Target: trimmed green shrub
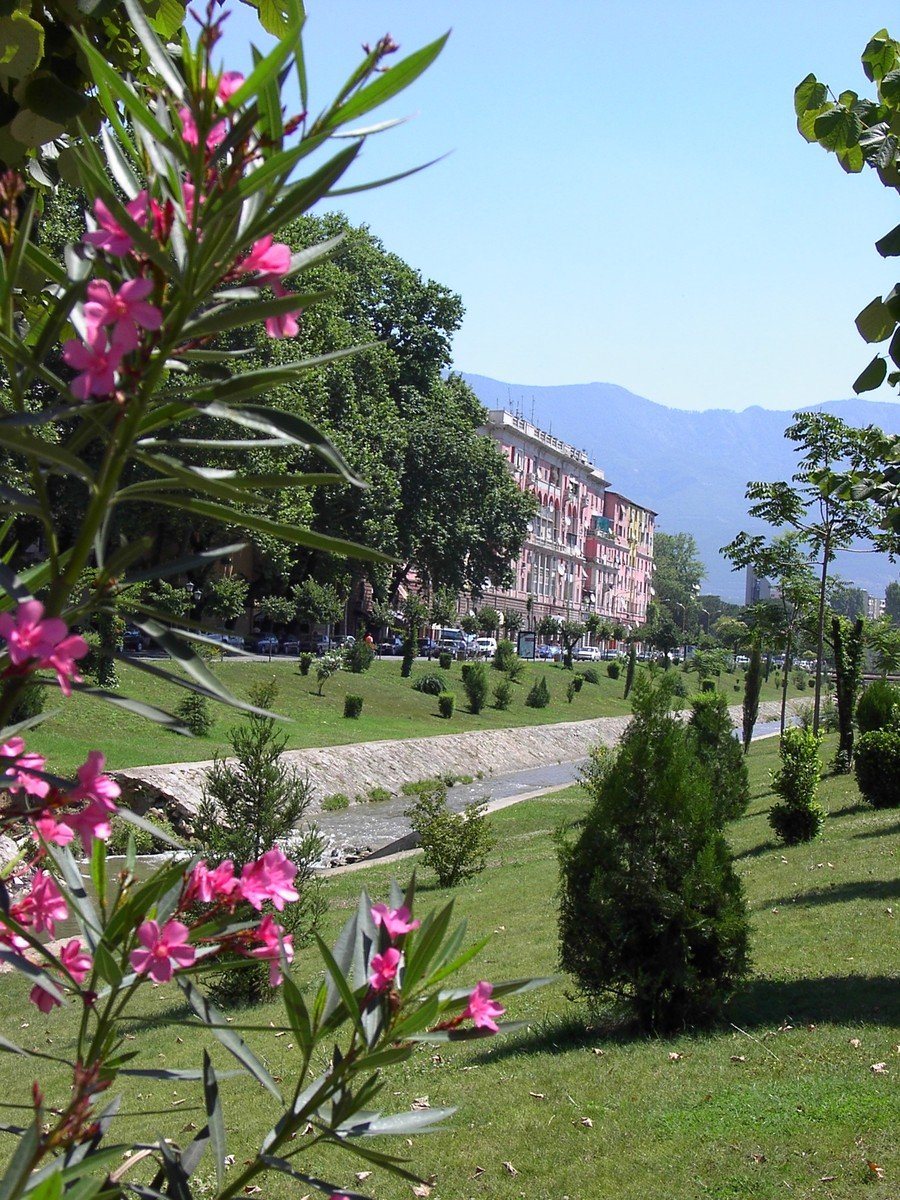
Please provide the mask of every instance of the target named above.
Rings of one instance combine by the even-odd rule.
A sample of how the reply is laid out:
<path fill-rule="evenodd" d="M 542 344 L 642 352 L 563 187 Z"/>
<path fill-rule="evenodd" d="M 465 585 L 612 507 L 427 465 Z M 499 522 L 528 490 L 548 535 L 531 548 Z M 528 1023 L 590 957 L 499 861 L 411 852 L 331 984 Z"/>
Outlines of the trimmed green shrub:
<path fill-rule="evenodd" d="M 452 654 L 448 651 L 440 651 L 438 660 L 439 666 L 442 671 L 449 671 L 452 666 Z"/>
<path fill-rule="evenodd" d="M 438 697 L 438 703 L 439 715 L 443 718 L 448 719 L 452 718 L 455 704 L 455 694 L 451 692 L 443 692 Z"/>
<path fill-rule="evenodd" d="M 549 705 L 551 697 L 545 676 L 541 675 L 535 682 L 526 697 L 525 702 L 526 706 L 534 708 L 542 708 Z"/>
<path fill-rule="evenodd" d="M 580 673 L 585 682 L 594 685 L 600 685 L 600 677 L 598 671 L 593 667 L 589 667 Z"/>
<path fill-rule="evenodd" d="M 300 825 L 311 803 L 312 793 L 308 777 L 297 772 L 283 757 L 286 740 L 274 718 L 251 712 L 229 731 L 234 760 L 216 760 L 208 773 L 195 822 L 196 836 L 210 867 L 230 858 L 235 864 L 235 874 L 278 842 L 287 843 L 285 851 L 298 868 L 293 883 L 300 897 L 284 914 L 288 919 L 281 922 L 295 940 L 295 947 L 311 937 L 322 911 L 322 898 L 311 867 L 322 851 L 322 842 L 315 828 Z M 213 991 L 222 1003 L 243 1003 L 258 1000 L 268 992 L 268 969 L 262 962 L 249 969 L 224 972 Z M 277 685 L 269 680 L 250 689 L 250 701 L 260 709 L 272 709 L 277 695 Z M 251 910 L 248 904 L 237 909 L 237 920 L 244 920 Z"/>
<path fill-rule="evenodd" d="M 28 720 L 41 714 L 45 708 L 47 689 L 36 682 L 28 681 L 19 693 L 15 701 L 9 716 L 9 724 L 15 724 Z"/>
<path fill-rule="evenodd" d="M 608 677 L 613 680 L 617 680 L 620 675 L 620 663 L 616 660 L 612 660 L 607 663 L 606 669 Z"/>
<path fill-rule="evenodd" d="M 132 824 L 114 815 L 111 821 L 111 833 L 106 845 L 107 853 L 111 855 L 123 855 L 127 853 L 130 836 L 134 838 L 135 854 L 140 855 L 149 855 L 171 851 L 172 847 L 167 842 L 153 836 L 150 831 Z M 163 813 L 152 809 L 147 815 L 147 819 L 163 833 L 177 839 L 176 831 Z"/>
<path fill-rule="evenodd" d="M 667 1031 L 715 1017 L 747 973 L 749 921 L 739 879 L 717 819 L 710 778 L 697 753 L 695 734 L 669 712 L 673 693 L 667 675 L 657 683 L 639 675 L 634 686 L 634 715 L 616 753 L 595 751 L 582 779 L 592 805 L 574 840 L 560 838 L 560 962 L 588 997 L 614 999 L 645 1030 Z"/>
<path fill-rule="evenodd" d="M 575 696 L 580 689 L 576 682 L 579 678 L 578 676 L 574 676 L 567 682 L 566 693 L 567 702 L 571 704 L 573 701 Z"/>
<path fill-rule="evenodd" d="M 701 693 L 714 693 L 716 689 L 715 679 L 702 679 L 700 682 L 700 689 Z"/>
<path fill-rule="evenodd" d="M 425 694 L 436 696 L 448 690 L 448 684 L 444 675 L 438 672 L 430 671 L 417 677 L 412 684 L 412 689 Z"/>
<path fill-rule="evenodd" d="M 856 711 L 857 724 L 860 734 L 883 729 L 890 725 L 895 705 L 900 709 L 900 689 L 886 680 L 879 679 L 872 682 L 865 688 L 858 701 Z"/>
<path fill-rule="evenodd" d="M 363 697 L 358 695 L 348 693 L 344 699 L 344 717 L 350 719 L 358 719 L 363 709 Z"/>
<path fill-rule="evenodd" d="M 442 783 L 422 791 L 417 801 L 405 812 L 423 850 L 423 863 L 435 869 L 440 887 L 450 887 L 481 872 L 486 864 L 486 857 L 496 840 L 484 806 L 476 803 L 470 804 L 460 813 L 451 812 L 446 803 L 446 789 Z"/>
<path fill-rule="evenodd" d="M 350 803 L 349 797 L 345 794 L 341 793 L 333 793 L 323 797 L 320 804 L 322 811 L 328 812 L 339 811 L 348 808 Z"/>
<path fill-rule="evenodd" d="M 418 795 L 425 791 L 429 791 L 437 787 L 444 786 L 444 781 L 440 776 L 435 776 L 416 780 L 404 782 L 401 786 L 400 791 L 402 795 L 411 796 Z"/>
<path fill-rule="evenodd" d="M 825 813 L 816 799 L 820 775 L 819 751 L 821 736 L 801 727 L 788 727 L 782 735 L 780 744 L 781 768 L 773 774 L 772 783 L 773 789 L 782 799 L 782 803 L 772 806 L 768 821 L 778 837 L 789 845 L 811 840 L 820 833 L 824 823 Z"/>
<path fill-rule="evenodd" d="M 368 791 L 366 797 L 367 801 L 376 803 L 385 802 L 393 798 L 393 794 L 389 789 L 379 786 L 375 786 Z"/>
<path fill-rule="evenodd" d="M 465 663 L 462 669 L 462 680 L 471 713 L 476 714 L 481 712 L 487 700 L 489 687 L 486 665 L 479 663 Z"/>
<path fill-rule="evenodd" d="M 214 722 L 210 704 L 206 696 L 193 692 L 188 692 L 174 708 L 174 714 L 178 717 L 194 736 L 206 737 L 212 728 Z"/>
<path fill-rule="evenodd" d="M 509 671 L 518 658 L 514 643 L 507 639 L 499 641 L 495 652 L 493 658 L 492 664 L 495 669 L 505 672 Z"/>
<path fill-rule="evenodd" d="M 308 676 L 314 657 L 310 652 L 304 652 L 299 657 L 299 672 L 301 676 Z"/>
<path fill-rule="evenodd" d="M 517 683 L 521 681 L 526 669 L 526 662 L 516 655 L 510 661 L 506 669 L 507 680 L 511 683 Z"/>
<path fill-rule="evenodd" d="M 857 783 L 864 798 L 876 808 L 897 807 L 900 803 L 900 729 L 894 727 L 867 731 L 856 742 L 854 766 Z"/>
<path fill-rule="evenodd" d="M 375 658 L 375 652 L 372 646 L 362 638 L 359 638 L 346 648 L 343 653 L 345 669 L 352 673 L 358 674 L 367 671 L 371 666 Z"/>
<path fill-rule="evenodd" d="M 740 743 L 735 736 L 724 695 L 715 691 L 713 683 L 713 690 L 703 692 L 693 698 L 691 715 L 688 724 L 693 734 L 697 756 L 708 772 L 712 786 L 712 799 L 715 818 L 720 827 L 742 815 L 746 810 L 750 799 L 747 767 Z"/>
<path fill-rule="evenodd" d="M 494 700 L 494 707 L 499 710 L 504 711 L 509 709 L 512 699 L 512 686 L 509 680 L 505 679 L 498 683 L 495 687 L 493 692 Z"/>

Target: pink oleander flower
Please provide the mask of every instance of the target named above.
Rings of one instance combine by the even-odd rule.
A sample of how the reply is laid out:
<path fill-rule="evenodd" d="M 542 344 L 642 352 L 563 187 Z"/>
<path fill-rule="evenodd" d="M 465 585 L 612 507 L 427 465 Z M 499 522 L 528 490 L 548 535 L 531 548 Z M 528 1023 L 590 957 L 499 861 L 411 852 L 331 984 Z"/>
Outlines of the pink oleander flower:
<path fill-rule="evenodd" d="M 283 276 L 290 270 L 291 252 L 287 245 L 274 242 L 273 235 L 268 234 L 254 243 L 246 257 L 237 264 L 236 270 L 241 273 L 255 273 L 263 277 L 260 281 L 269 285 Z"/>
<path fill-rule="evenodd" d="M 199 133 L 193 113 L 186 107 L 182 107 L 178 113 L 182 128 L 182 137 L 185 143 L 193 147 L 197 146 L 199 142 Z M 227 124 L 223 119 L 214 123 L 206 136 L 205 145 L 208 150 L 213 150 L 225 140 L 227 128 Z"/>
<path fill-rule="evenodd" d="M 244 75 L 235 71 L 229 71 L 223 73 L 219 78 L 217 86 L 217 97 L 221 102 L 226 103 L 231 97 L 244 83 Z"/>
<path fill-rule="evenodd" d="M 79 834 L 86 856 L 91 854 L 93 839 L 107 841 L 111 835 L 111 813 L 115 811 L 115 806 L 110 807 L 107 803 L 101 800 L 94 800 L 85 808 L 78 812 L 67 815 L 67 823 Z"/>
<path fill-rule="evenodd" d="M 57 617 L 43 618 L 44 608 L 41 602 L 33 599 L 18 604 L 15 617 L 7 612 L 0 613 L 0 635 L 6 639 L 11 662 L 16 666 L 34 659 L 44 658 L 67 636 L 68 628 L 64 621 Z"/>
<path fill-rule="evenodd" d="M 201 860 L 193 869 L 186 888 L 183 903 L 188 904 L 194 901 L 209 903 L 219 899 L 227 899 L 237 895 L 240 889 L 240 882 L 234 875 L 234 863 L 230 860 L 225 860 L 212 871 L 208 869 L 206 862 Z"/>
<path fill-rule="evenodd" d="M 132 951 L 129 962 L 138 974 L 147 974 L 157 983 L 171 981 L 175 969 L 186 968 L 193 964 L 196 954 L 195 948 L 188 944 L 189 930 L 183 923 L 171 919 L 161 929 L 155 920 L 147 920 L 138 927 L 138 938 L 144 948 Z"/>
<path fill-rule="evenodd" d="M 24 898 L 22 905 L 36 933 L 47 931 L 51 936 L 55 936 L 55 922 L 65 920 L 68 915 L 67 905 L 52 876 L 42 870 L 38 870 L 32 880 L 30 893 Z"/>
<path fill-rule="evenodd" d="M 129 279 L 115 293 L 107 280 L 92 280 L 87 287 L 88 300 L 83 306 L 85 318 L 89 331 L 104 326 L 114 326 L 112 339 L 123 352 L 134 350 L 140 343 L 139 328 L 152 331 L 158 330 L 163 322 L 160 309 L 146 301 L 153 288 L 153 281 L 145 278 Z"/>
<path fill-rule="evenodd" d="M 373 955 L 370 961 L 371 972 L 369 978 L 369 983 L 373 991 L 378 992 L 390 990 L 395 980 L 401 961 L 401 951 L 391 946 L 381 954 Z"/>
<path fill-rule="evenodd" d="M 75 830 L 64 820 L 58 820 L 51 810 L 45 810 L 33 823 L 35 828 L 32 835 L 37 841 L 39 836 L 45 843 L 63 846 L 67 845 L 75 838 Z"/>
<path fill-rule="evenodd" d="M 251 957 L 269 961 L 269 985 L 276 988 L 282 981 L 280 958 L 282 946 L 287 963 L 293 962 L 294 953 L 292 935 L 285 935 L 283 927 L 277 924 L 268 913 L 263 919 L 255 932 L 262 943 L 249 951 Z"/>
<path fill-rule="evenodd" d="M 282 911 L 286 902 L 292 902 L 299 899 L 299 894 L 293 886 L 293 880 L 297 871 L 296 865 L 288 859 L 278 847 L 274 847 L 262 855 L 256 862 L 246 865 L 243 869 L 240 882 L 240 896 L 260 911 L 264 902 L 269 899 L 278 911 Z"/>
<path fill-rule="evenodd" d="M 78 785 L 68 793 L 70 800 L 96 802 L 103 805 L 111 814 L 117 810 L 114 801 L 121 795 L 120 786 L 110 777 L 104 774 L 105 757 L 101 751 L 90 751 L 85 763 L 77 769 Z"/>
<path fill-rule="evenodd" d="M 29 948 L 30 943 L 23 937 L 4 924 L 0 924 L 0 946 L 5 946 L 14 953 L 21 955 Z M 32 925 L 32 919 L 29 909 L 29 901 L 27 896 L 25 899 L 11 903 L 8 915 L 21 926 L 26 927 Z"/>
<path fill-rule="evenodd" d="M 41 668 L 49 667 L 55 670 L 58 683 L 64 696 L 71 696 L 71 682 L 83 682 L 75 666 L 75 661 L 84 657 L 88 652 L 89 648 L 85 639 L 78 635 L 73 635 L 64 639 L 54 648 L 50 655 L 38 664 Z"/>
<path fill-rule="evenodd" d="M 462 1015 L 463 1019 L 468 1018 L 472 1019 L 476 1027 L 486 1029 L 495 1034 L 499 1028 L 495 1019 L 505 1013 L 505 1008 L 498 1003 L 490 999 L 494 986 L 484 980 L 477 984 L 470 997 L 468 1005 Z"/>
<path fill-rule="evenodd" d="M 417 920 L 411 921 L 409 909 L 405 905 L 393 910 L 382 902 L 371 907 L 371 916 L 376 925 L 383 925 L 389 937 L 392 941 L 401 936 L 406 934 L 415 929 L 420 927 L 421 922 Z"/>
<path fill-rule="evenodd" d="M 77 338 L 70 339 L 63 345 L 63 357 L 66 363 L 79 373 L 70 384 L 71 394 L 84 401 L 91 396 L 108 396 L 116 390 L 116 374 L 127 348 L 118 342 L 115 335 L 108 341 L 106 331 L 101 325 L 88 326 L 86 343 Z"/>
<path fill-rule="evenodd" d="M 297 336 L 299 329 L 299 324 L 297 318 L 302 314 L 303 308 L 299 306 L 296 310 L 269 317 L 265 319 L 265 327 L 267 335 L 271 338 L 284 338 Z M 277 281 L 269 281 L 273 291 L 279 297 L 284 297 L 293 294 Z"/>
<path fill-rule="evenodd" d="M 85 950 L 78 938 L 73 938 L 59 950 L 58 958 L 76 984 L 81 984 L 90 972 L 92 965 L 92 958 Z"/>
<path fill-rule="evenodd" d="M 132 238 L 117 221 L 103 201 L 98 198 L 94 204 L 94 212 L 99 226 L 98 230 L 86 233 L 82 240 L 111 255 L 118 257 L 123 257 L 131 252 L 134 244 Z M 148 196 L 146 190 L 141 190 L 134 199 L 125 205 L 126 213 L 139 225 L 146 224 L 148 209 Z"/>
<path fill-rule="evenodd" d="M 50 783 L 30 772 L 43 770 L 45 763 L 44 757 L 35 753 L 25 753 L 25 744 L 22 738 L 14 737 L 0 746 L 0 757 L 14 759 L 13 763 L 5 772 L 6 776 L 14 777 L 17 782 L 8 789 L 12 794 L 21 790 L 27 794 L 41 798 L 46 797 L 50 790 Z"/>
<path fill-rule="evenodd" d="M 29 994 L 29 998 L 39 1009 L 42 1013 L 47 1014 L 56 1006 L 60 1006 L 62 1002 L 38 984 L 35 984 Z"/>

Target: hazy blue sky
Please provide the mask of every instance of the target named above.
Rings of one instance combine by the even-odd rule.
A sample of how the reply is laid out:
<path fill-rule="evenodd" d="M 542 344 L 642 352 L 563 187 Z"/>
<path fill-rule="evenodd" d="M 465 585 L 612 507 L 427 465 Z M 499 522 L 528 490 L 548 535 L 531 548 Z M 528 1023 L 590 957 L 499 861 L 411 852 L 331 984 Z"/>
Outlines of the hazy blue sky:
<path fill-rule="evenodd" d="M 870 35 L 885 25 L 900 38 L 900 16 L 895 5 L 864 0 L 702 0 L 478 0 L 308 0 L 307 52 L 314 110 L 326 103 L 357 61 L 359 44 L 389 31 L 407 53 L 450 28 L 451 41 L 431 71 L 389 107 L 391 115 L 413 114 L 413 121 L 369 141 L 355 178 L 378 178 L 446 153 L 448 158 L 410 180 L 342 202 L 343 209 L 421 272 L 462 294 L 466 320 L 454 343 L 455 368 L 523 385 L 611 381 L 670 407 L 789 408 L 850 395 L 852 381 L 871 356 L 852 323 L 860 307 L 896 283 L 895 267 L 878 256 L 872 244 L 900 220 L 897 204 L 871 172 L 847 177 L 832 156 L 799 138 L 792 109 L 793 88 L 810 70 L 833 87 L 871 94 L 858 57 Z M 229 67 L 243 65 L 255 19 L 240 4 L 231 20 Z"/>

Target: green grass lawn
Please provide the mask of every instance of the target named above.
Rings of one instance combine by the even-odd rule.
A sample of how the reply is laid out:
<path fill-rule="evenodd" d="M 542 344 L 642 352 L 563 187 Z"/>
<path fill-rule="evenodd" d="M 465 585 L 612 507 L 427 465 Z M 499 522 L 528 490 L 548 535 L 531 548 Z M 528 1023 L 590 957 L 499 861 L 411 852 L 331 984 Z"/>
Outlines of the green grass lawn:
<path fill-rule="evenodd" d="M 313 673 L 302 678 L 295 661 L 255 662 L 231 658 L 212 668 L 238 697 L 246 699 L 253 684 L 274 676 L 279 687 L 276 710 L 290 719 L 283 725 L 289 749 L 512 727 L 617 715 L 630 712 L 630 704 L 623 701 L 624 679 L 610 680 L 604 663 L 595 664 L 600 683 L 584 685 L 571 704 L 566 701 L 566 685 L 571 675 L 558 665 L 527 665 L 521 684 L 514 685 L 512 706 L 505 712 L 492 707 L 493 699 L 477 716 L 468 711 L 461 680 L 461 663 L 456 663 L 444 674 L 458 699 L 452 720 L 439 718 L 436 697 L 412 690 L 416 676 L 438 669 L 437 664 L 415 663 L 411 679 L 401 679 L 399 657 L 376 661 L 368 672 L 358 675 L 342 672 L 326 682 L 321 697 Z M 169 762 L 206 760 L 228 752 L 228 732 L 239 714 L 222 704 L 211 702 L 216 721 L 208 737 L 190 738 L 176 735 L 138 715 L 78 692 L 68 701 L 54 694 L 52 703 L 59 711 L 27 736 L 29 748 L 47 756 L 49 769 L 61 774 L 72 773 L 91 749 L 103 749 L 110 769 Z M 184 691 L 128 664 L 120 664 L 121 693 L 169 710 L 185 695 Z M 535 678 L 546 675 L 552 703 L 542 710 L 526 707 L 524 700 Z M 743 674 L 721 676 L 720 686 L 730 703 L 740 703 Z M 342 717 L 346 693 L 362 695 L 365 704 L 359 720 Z M 491 693 L 503 676 L 489 667 Z M 773 683 L 763 690 L 763 698 L 778 698 Z M 697 688 L 697 676 L 684 677 L 689 690 Z"/>
<path fill-rule="evenodd" d="M 876 812 L 861 804 L 852 778 L 826 778 L 820 796 L 830 816 L 821 839 L 790 850 L 775 845 L 766 820 L 769 772 L 777 763 L 777 742 L 772 739 L 753 746 L 751 810 L 729 830 L 752 914 L 754 975 L 731 1004 L 725 1022 L 714 1031 L 665 1039 L 629 1036 L 570 999 L 567 980 L 510 1000 L 510 1017 L 530 1020 L 530 1029 L 507 1039 L 424 1049 L 387 1078 L 382 1107 L 402 1111 L 424 1096 L 432 1107 L 458 1106 L 448 1130 L 413 1142 L 377 1144 L 409 1156 L 415 1170 L 435 1177 L 432 1200 L 563 1200 L 821 1197 L 828 1200 L 865 1196 L 893 1200 L 900 1192 L 898 1079 L 900 1075 L 900 969 L 898 959 L 900 809 Z M 466 976 L 469 981 L 554 973 L 556 966 L 556 862 L 551 834 L 584 811 L 583 795 L 575 788 L 496 813 L 498 844 L 487 872 L 455 892 L 457 915 L 467 919 L 472 940 L 490 933 L 491 941 Z M 193 1086 L 141 1080 L 124 1085 L 122 1130 L 186 1137 L 202 1116 Z M 17 977 L 5 975 L 0 997 L 0 1034 L 50 1053 L 66 1053 L 72 1018 L 58 1013 L 45 1018 L 25 1001 L 26 989 Z M 184 1028 L 158 1029 L 154 1020 L 175 1001 L 172 989 L 159 988 L 144 1003 L 147 1019 L 130 1030 L 145 1065 L 187 1067 L 199 1065 L 198 1039 Z M 249 1081 L 223 1084 L 228 1146 L 240 1162 L 262 1136 L 273 1113 L 266 1093 Z M 329 904 L 325 934 L 333 937 L 362 886 L 383 899 L 392 870 L 403 884 L 416 859 L 330 878 L 324 885 Z M 366 1166 L 344 1156 L 325 1165 L 308 1163 L 344 1185 L 387 1200 L 412 1197 L 410 1186 L 377 1170 L 361 1184 L 353 1174 Z M 263 1031 L 247 1035 L 274 1074 L 290 1079 L 292 1038 Z M 27 1098 L 31 1064 L 8 1057 L 0 1061 L 4 1098 L 13 1103 Z M 260 1193 L 268 1200 L 299 1197 L 304 1189 L 273 1176 Z M 420 874 L 422 911 L 447 899 L 427 870 Z M 277 1004 L 254 1009 L 249 1019 L 264 1027 L 280 1018 Z M 314 969 L 315 956 L 301 953 L 297 966 L 301 978 Z M 139 1113 L 153 1110 L 163 1115 L 138 1121 Z"/>

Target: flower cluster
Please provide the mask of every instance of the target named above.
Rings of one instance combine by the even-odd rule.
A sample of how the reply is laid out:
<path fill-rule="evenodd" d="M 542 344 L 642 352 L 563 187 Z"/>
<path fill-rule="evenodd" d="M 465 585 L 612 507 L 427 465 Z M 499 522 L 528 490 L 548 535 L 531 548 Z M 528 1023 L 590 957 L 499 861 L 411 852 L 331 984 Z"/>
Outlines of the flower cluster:
<path fill-rule="evenodd" d="M 10 666 L 4 675 L 27 673 L 45 668 L 51 668 L 55 671 L 61 689 L 66 696 L 71 695 L 71 682 L 82 682 L 74 663 L 85 656 L 89 649 L 85 640 L 77 635 L 68 636 L 68 628 L 64 621 L 55 617 L 45 618 L 43 603 L 30 599 L 19 604 L 15 616 L 7 612 L 0 613 L 0 635 L 6 640 Z"/>
<path fill-rule="evenodd" d="M 402 953 L 395 945 L 391 944 L 380 953 L 372 956 L 370 963 L 371 973 L 369 977 L 369 984 L 373 992 L 377 993 L 390 991 L 394 985 L 402 964 Z M 381 903 L 371 907 L 371 915 L 375 925 L 383 927 L 391 943 L 398 941 L 408 933 L 420 926 L 419 920 L 411 920 L 411 914 L 405 905 L 393 910 Z"/>

